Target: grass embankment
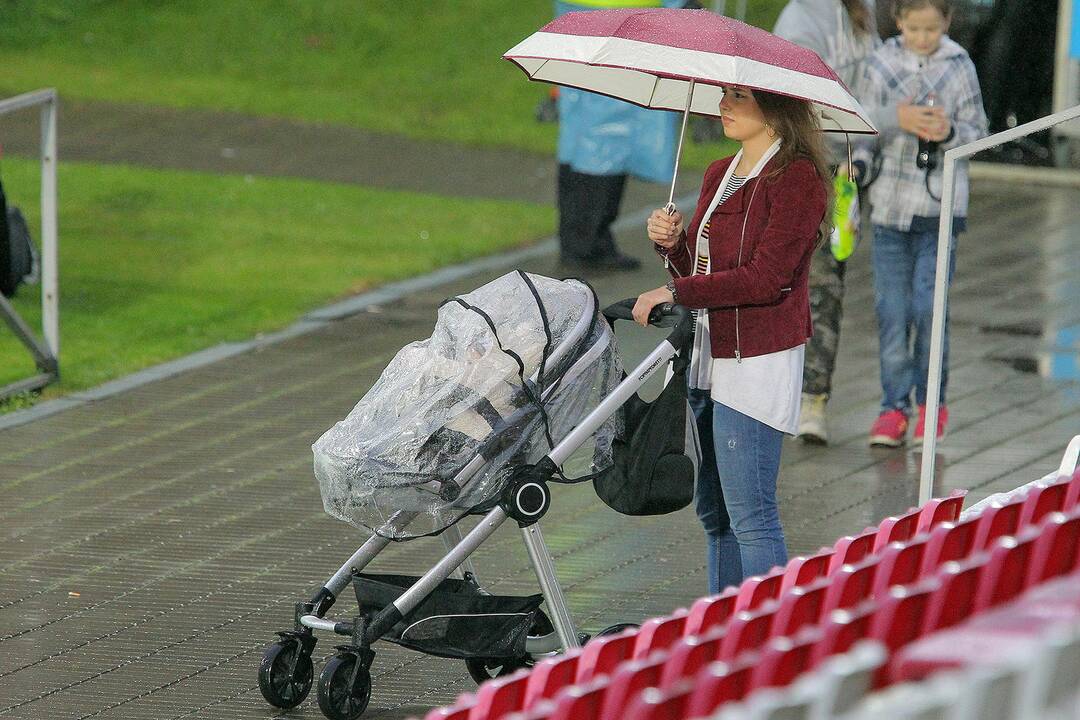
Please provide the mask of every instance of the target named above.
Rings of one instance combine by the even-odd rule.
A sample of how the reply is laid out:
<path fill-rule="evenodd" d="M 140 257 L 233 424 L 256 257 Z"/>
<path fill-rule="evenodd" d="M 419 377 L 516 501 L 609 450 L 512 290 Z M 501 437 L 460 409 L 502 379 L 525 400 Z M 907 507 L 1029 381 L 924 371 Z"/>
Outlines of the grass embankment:
<path fill-rule="evenodd" d="M 552 18 L 552 0 L 490 0 L 403 2 L 399 0 L 324 0 L 314 3 L 297 0 L 256 0 L 241 2 L 190 0 L 180 3 L 151 3 L 132 0 L 52 0 L 48 3 L 11 0 L 0 4 L 0 87 L 22 91 L 44 86 L 56 86 L 63 96 L 185 107 L 221 109 L 342 124 L 414 137 L 486 146 L 508 146 L 548 153 L 554 151 L 556 127 L 536 123 L 533 111 L 549 86 L 528 82 L 516 67 L 501 59 L 501 54 Z M 784 0 L 750 2 L 748 22 L 771 29 Z M 716 144 L 686 147 L 687 166 L 703 166 L 720 151 Z"/>
<path fill-rule="evenodd" d="M 552 232 L 553 210 L 521 204 L 455 200 L 306 182 L 65 164 L 60 173 L 62 384 L 46 391 L 46 397 L 84 388 L 215 344 L 286 326 L 303 312 L 351 292 L 522 243 Z M 500 54 L 551 18 L 551 0 L 489 0 L 406 2 L 399 0 L 285 0 L 153 2 L 129 0 L 0 1 L 0 96 L 52 85 L 65 97 L 223 110 L 341 124 L 425 139 L 553 152 L 556 126 L 537 124 L 532 113 L 548 86 L 530 83 Z M 7 160 L 3 166 L 8 189 L 37 229 L 35 163 Z M 0 332 L 0 385 L 33 372 L 25 353 L 8 334 Z M 770 28 L 784 0 L 751 3 L 749 21 Z M 38 288 L 25 288 L 15 304 L 33 326 L 38 327 Z M 684 164 L 699 167 L 719 154 L 718 145 L 688 146 Z M 421 202 L 431 227 L 400 230 Z M 423 228 L 428 241 L 408 245 Z"/>
<path fill-rule="evenodd" d="M 552 208 L 512 202 L 456 199 L 306 181 L 150 170 L 116 166 L 64 164 L 60 165 L 61 385 L 46 392 L 50 395 L 86 388 L 144 367 L 223 342 L 249 339 L 256 334 L 284 327 L 306 311 L 368 287 L 428 272 L 435 268 L 523 244 L 549 232 L 555 219 Z M 38 227 L 37 163 L 6 158 L 2 168 L 10 199 L 22 207 L 33 227 Z M 0 333 L 0 385 L 33 373 L 33 362 L 9 332 Z M 33 328 L 40 327 L 40 288 L 23 286 L 14 303 Z M 424 207 L 424 226 L 411 225 L 402 219 L 416 216 L 417 207 Z"/>

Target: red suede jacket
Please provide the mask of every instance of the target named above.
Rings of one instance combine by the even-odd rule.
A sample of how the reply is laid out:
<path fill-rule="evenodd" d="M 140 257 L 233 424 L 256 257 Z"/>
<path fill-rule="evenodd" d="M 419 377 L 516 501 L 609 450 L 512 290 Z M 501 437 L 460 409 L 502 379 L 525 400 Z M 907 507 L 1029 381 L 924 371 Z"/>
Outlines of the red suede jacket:
<path fill-rule="evenodd" d="M 775 159 L 713 211 L 710 228 L 711 273 L 691 276 L 699 225 L 732 159 L 727 157 L 712 163 L 706 171 L 696 211 L 681 244 L 668 254 L 679 303 L 691 309 L 708 308 L 712 356 L 720 358 L 757 356 L 796 347 L 812 335 L 808 288 L 809 265 L 827 202 L 826 188 L 809 159 L 795 159 L 779 176 L 771 177 Z M 740 261 L 740 238 L 744 232 Z"/>

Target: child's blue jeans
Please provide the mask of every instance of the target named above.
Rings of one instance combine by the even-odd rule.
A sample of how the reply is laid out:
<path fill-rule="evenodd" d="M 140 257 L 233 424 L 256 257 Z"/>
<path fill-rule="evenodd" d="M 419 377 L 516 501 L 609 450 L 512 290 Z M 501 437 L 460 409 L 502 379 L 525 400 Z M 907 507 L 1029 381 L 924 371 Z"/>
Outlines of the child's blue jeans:
<path fill-rule="evenodd" d="M 925 406 L 927 395 L 927 381 L 929 365 L 938 238 L 936 231 L 918 232 L 903 231 L 879 225 L 873 225 L 872 261 L 875 293 L 875 304 L 879 333 L 880 374 L 883 393 L 882 411 L 899 410 L 910 416 L 912 389 L 917 404 Z M 944 405 L 948 371 L 949 332 L 946 312 L 940 403 Z M 954 273 L 956 240 L 954 235 L 950 247 L 950 284 Z"/>
<path fill-rule="evenodd" d="M 755 419 L 711 400 L 708 391 L 690 389 L 689 401 L 696 418 L 702 450 L 702 460 L 695 493 L 696 511 L 706 533 L 709 591 L 714 595 L 730 585 L 738 586 L 745 577 L 763 574 L 788 562 L 776 497 L 783 433 Z"/>

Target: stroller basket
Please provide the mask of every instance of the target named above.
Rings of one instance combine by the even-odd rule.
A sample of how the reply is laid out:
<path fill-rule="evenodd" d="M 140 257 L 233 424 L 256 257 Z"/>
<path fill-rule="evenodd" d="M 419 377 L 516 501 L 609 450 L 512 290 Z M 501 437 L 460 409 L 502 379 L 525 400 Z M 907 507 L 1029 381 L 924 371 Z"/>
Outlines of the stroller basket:
<path fill-rule="evenodd" d="M 482 593 L 473 581 L 449 578 L 441 582 L 421 603 L 390 630 L 383 638 L 405 647 L 431 655 L 453 658 L 520 658 L 526 654 L 526 640 L 543 596 L 539 594 L 528 596 L 496 596 Z M 359 573 L 352 577 L 361 613 L 367 615 L 376 613 L 393 602 L 420 578 L 408 576 Z"/>

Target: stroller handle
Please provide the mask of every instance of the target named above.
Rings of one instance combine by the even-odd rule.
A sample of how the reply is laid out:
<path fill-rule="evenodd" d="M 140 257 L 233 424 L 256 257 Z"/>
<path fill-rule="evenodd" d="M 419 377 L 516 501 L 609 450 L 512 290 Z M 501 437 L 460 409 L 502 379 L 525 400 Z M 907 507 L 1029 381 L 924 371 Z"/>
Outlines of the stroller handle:
<path fill-rule="evenodd" d="M 654 307 L 649 316 L 649 322 L 650 326 L 662 328 L 673 328 L 668 340 L 672 346 L 678 350 L 683 349 L 688 346 L 693 336 L 693 329 L 691 311 L 684 306 L 670 303 L 663 303 Z M 602 313 L 609 322 L 613 324 L 615 320 L 623 320 L 634 321 L 632 310 L 638 298 L 634 297 L 622 300 L 612 304 L 603 309 Z"/>

